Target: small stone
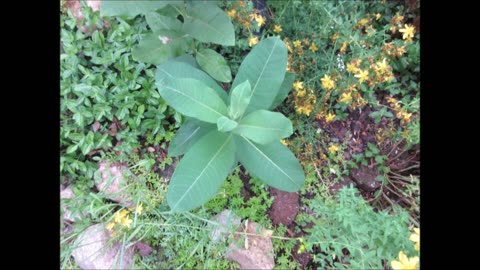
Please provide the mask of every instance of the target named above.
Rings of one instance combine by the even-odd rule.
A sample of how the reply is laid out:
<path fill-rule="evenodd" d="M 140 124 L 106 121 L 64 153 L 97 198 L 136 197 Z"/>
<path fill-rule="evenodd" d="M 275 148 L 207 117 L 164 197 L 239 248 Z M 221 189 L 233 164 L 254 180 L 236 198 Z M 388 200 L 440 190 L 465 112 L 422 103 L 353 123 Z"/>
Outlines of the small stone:
<path fill-rule="evenodd" d="M 152 252 L 153 248 L 150 246 L 141 242 L 137 242 L 135 245 L 138 250 L 138 252 L 142 257 L 146 257 L 147 256 Z"/>
<path fill-rule="evenodd" d="M 221 240 L 225 240 L 227 233 L 235 231 L 241 223 L 241 218 L 234 215 L 229 209 L 225 209 L 211 219 L 211 220 L 220 224 L 216 227 L 212 224 L 208 225 L 211 230 L 210 235 L 211 240 L 215 243 Z"/>
<path fill-rule="evenodd" d="M 127 168 L 125 165 L 114 164 L 104 161 L 99 162 L 99 167 L 98 171 L 100 175 L 100 179 L 96 179 L 95 184 L 98 190 L 106 195 L 110 199 L 124 205 L 128 207 L 133 207 L 134 203 L 132 202 L 131 195 L 126 193 L 125 190 L 121 190 L 127 185 L 127 179 L 123 175 Z"/>
<path fill-rule="evenodd" d="M 75 220 L 75 218 L 80 219 L 83 217 L 77 211 L 74 215 L 72 212 L 69 208 L 69 205 L 63 200 L 68 200 L 72 201 L 75 197 L 75 195 L 73 192 L 72 188 L 69 186 L 64 189 L 60 191 L 61 206 L 63 211 L 63 221 L 69 223 L 73 223 Z M 87 213 L 83 213 L 84 217 Z"/>
<path fill-rule="evenodd" d="M 355 169 L 351 171 L 353 180 L 357 183 L 357 186 L 367 192 L 371 192 L 376 190 L 377 189 L 381 186 L 380 182 L 375 180 L 375 179 L 378 175 L 378 174 L 375 169 L 369 169 L 371 168 L 365 166 L 361 166 L 359 169 Z"/>
<path fill-rule="evenodd" d="M 246 229 L 245 231 L 243 226 L 241 226 L 238 231 L 248 233 L 246 234 L 235 234 L 233 242 L 230 243 L 226 254 L 226 259 L 232 261 L 239 263 L 240 267 L 239 269 L 271 269 L 275 266 L 273 254 L 274 254 L 272 242 L 270 237 L 263 237 L 263 235 L 267 235 L 270 233 L 259 224 L 254 222 L 248 222 Z"/>
<path fill-rule="evenodd" d="M 118 241 L 109 242 L 109 234 L 104 224 L 97 224 L 89 227 L 83 232 L 78 237 L 73 245 L 75 248 L 72 253 L 72 255 L 75 259 L 76 262 L 81 269 L 131 269 L 133 266 L 134 247 L 133 245 L 127 248 L 123 251 L 123 258 L 120 258 L 120 254 L 122 254 L 121 245 Z"/>

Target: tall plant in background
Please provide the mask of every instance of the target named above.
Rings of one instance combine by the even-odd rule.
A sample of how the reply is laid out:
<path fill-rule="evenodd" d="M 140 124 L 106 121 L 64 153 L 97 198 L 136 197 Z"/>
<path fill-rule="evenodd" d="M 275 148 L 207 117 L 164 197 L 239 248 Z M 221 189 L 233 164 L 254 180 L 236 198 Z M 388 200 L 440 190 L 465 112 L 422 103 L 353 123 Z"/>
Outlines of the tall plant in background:
<path fill-rule="evenodd" d="M 185 155 L 178 165 L 170 181 L 167 199 L 172 211 L 188 211 L 202 204 L 215 195 L 219 187 L 238 162 L 242 163 L 248 171 L 269 185 L 285 191 L 297 191 L 302 187 L 305 179 L 303 170 L 291 151 L 279 141 L 293 133 L 291 121 L 280 113 L 268 111 L 279 105 L 288 94 L 294 78 L 293 74 L 286 73 L 287 50 L 283 42 L 275 37 L 270 37 L 259 43 L 248 55 L 242 63 L 228 96 L 212 78 L 194 66 L 193 59 L 183 58 L 168 61 L 157 68 L 156 81 L 157 87 L 164 100 L 177 111 L 191 118 L 179 130 L 173 139 L 168 152 L 172 156 Z"/>
<path fill-rule="evenodd" d="M 230 69 L 225 59 L 215 51 L 207 48 L 203 48 L 200 42 L 207 43 L 213 43 L 228 46 L 235 46 L 235 34 L 233 26 L 227 14 L 216 5 L 216 1 L 101 1 L 101 16 L 113 16 L 134 17 L 140 14 L 144 15 L 149 26 L 153 32 L 144 36 L 140 43 L 133 50 L 134 59 L 143 62 L 157 65 L 186 53 L 194 54 L 198 65 L 213 78 L 222 82 L 230 82 L 232 78 Z"/>

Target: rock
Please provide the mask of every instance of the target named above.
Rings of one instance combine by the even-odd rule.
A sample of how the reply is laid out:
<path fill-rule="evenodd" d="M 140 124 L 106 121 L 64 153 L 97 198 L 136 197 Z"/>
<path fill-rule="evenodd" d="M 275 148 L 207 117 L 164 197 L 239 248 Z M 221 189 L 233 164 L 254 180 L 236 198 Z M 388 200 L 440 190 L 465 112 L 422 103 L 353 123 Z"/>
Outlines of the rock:
<path fill-rule="evenodd" d="M 357 183 L 357 186 L 365 191 L 370 192 L 374 191 L 380 187 L 381 183 L 380 182 L 375 180 L 375 179 L 378 175 L 378 174 L 375 169 L 369 169 L 371 168 L 365 166 L 361 166 L 359 169 L 355 169 L 351 171 L 353 180 Z"/>
<path fill-rule="evenodd" d="M 356 186 L 356 182 L 355 184 L 350 177 L 346 176 L 342 179 L 343 180 L 339 182 L 330 187 L 329 188 L 329 193 L 332 195 L 341 189 L 345 186 L 349 187 L 351 185 Z"/>
<path fill-rule="evenodd" d="M 124 205 L 128 207 L 132 207 L 135 205 L 132 201 L 131 195 L 126 193 L 125 190 L 121 190 L 128 184 L 127 179 L 123 175 L 124 171 L 128 169 L 125 165 L 113 164 L 102 160 L 99 164 L 99 168 L 97 172 L 100 174 L 100 179 L 96 179 L 95 184 L 98 190 L 106 195 L 110 199 Z"/>
<path fill-rule="evenodd" d="M 269 215 L 274 225 L 282 224 L 286 226 L 290 225 L 294 221 L 299 209 L 299 196 L 297 192 L 287 192 L 279 190 L 275 188 L 271 187 L 271 194 L 274 198 L 272 206 L 269 211 Z"/>
<path fill-rule="evenodd" d="M 211 219 L 211 220 L 220 224 L 216 227 L 212 224 L 208 225 L 211 230 L 210 235 L 211 240 L 215 243 L 221 240 L 225 240 L 226 234 L 235 231 L 239 226 L 241 222 L 241 218 L 234 215 L 229 209 L 225 209 Z"/>
<path fill-rule="evenodd" d="M 133 266 L 134 246 L 132 245 L 123 251 L 123 258 L 120 258 L 121 250 L 121 245 L 118 241 L 114 241 L 110 245 L 109 240 L 109 234 L 104 224 L 96 224 L 88 228 L 78 236 L 73 246 L 77 248 L 73 250 L 72 254 L 76 262 L 81 269 L 131 269 Z"/>
<path fill-rule="evenodd" d="M 82 6 L 79 0 L 68 0 L 65 5 L 66 7 L 67 8 L 71 10 L 73 15 L 76 17 L 78 24 L 84 18 L 84 14 L 81 12 Z M 100 10 L 101 0 L 87 0 L 85 1 L 87 5 L 87 6 L 91 7 L 94 12 Z M 85 25 L 81 26 L 79 24 L 79 29 L 84 33 L 88 33 L 88 29 Z M 110 27 L 110 23 L 108 21 L 104 20 L 103 19 L 106 28 Z M 95 25 L 93 31 L 97 30 L 96 29 L 96 26 Z"/>
<path fill-rule="evenodd" d="M 243 225 L 238 230 L 251 234 L 257 234 L 255 235 L 247 235 L 235 234 L 233 242 L 229 245 L 226 255 L 226 260 L 234 261 L 240 264 L 240 269 L 271 269 L 275 266 L 273 254 L 273 247 L 271 239 L 271 231 L 265 229 L 257 223 L 249 221 L 245 232 Z"/>
<path fill-rule="evenodd" d="M 71 201 L 75 198 L 75 194 L 73 192 L 72 188 L 69 186 L 64 189 L 60 191 L 61 206 L 63 211 L 63 216 L 62 220 L 65 222 L 69 223 L 73 223 L 75 220 L 75 218 L 80 219 L 83 217 L 77 212 L 73 215 L 67 204 L 64 200 L 66 199 Z M 83 216 L 87 215 L 83 212 Z"/>
<path fill-rule="evenodd" d="M 147 256 L 152 252 L 153 248 L 150 246 L 141 242 L 137 242 L 135 245 L 138 250 L 138 252 L 142 257 L 146 257 Z"/>

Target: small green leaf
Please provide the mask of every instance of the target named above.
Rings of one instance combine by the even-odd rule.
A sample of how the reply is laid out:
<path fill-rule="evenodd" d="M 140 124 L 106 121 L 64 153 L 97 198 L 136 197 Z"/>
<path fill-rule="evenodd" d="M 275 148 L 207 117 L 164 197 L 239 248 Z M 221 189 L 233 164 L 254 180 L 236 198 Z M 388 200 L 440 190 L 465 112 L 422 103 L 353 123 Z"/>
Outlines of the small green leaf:
<path fill-rule="evenodd" d="M 225 104 L 215 91 L 202 82 L 198 80 L 187 78 L 182 79 L 173 80 L 166 82 L 163 80 L 158 88 L 161 96 L 169 105 L 182 114 L 203 121 L 216 124 L 219 117 L 227 115 L 227 108 Z"/>
<path fill-rule="evenodd" d="M 168 150 L 168 154 L 170 157 L 174 157 L 182 155 L 186 153 L 190 148 L 192 146 L 200 139 L 206 134 L 213 129 L 214 125 L 208 125 L 208 127 L 204 127 L 197 125 L 191 118 L 179 128 L 169 145 Z"/>
<path fill-rule="evenodd" d="M 218 189 L 224 181 L 234 164 L 235 160 L 235 144 L 232 139 L 233 134 L 222 133 L 215 130 L 210 132 L 200 139 L 185 155 L 179 163 L 170 181 L 167 197 L 167 201 L 170 207 L 173 212 L 179 212 L 188 211 L 206 202 L 216 194 Z"/>
<path fill-rule="evenodd" d="M 259 110 L 249 114 L 242 119 L 237 127 L 233 132 L 236 134 L 242 135 L 255 142 L 261 144 L 267 144 L 289 136 L 293 133 L 292 122 L 282 114 L 277 112 L 272 112 L 264 110 Z"/>
<path fill-rule="evenodd" d="M 265 145 L 259 145 L 254 143 L 242 136 L 235 136 L 235 140 L 237 145 L 237 158 L 242 163 L 249 173 L 257 177 L 264 182 L 271 186 L 284 191 L 291 192 L 298 191 L 303 185 L 305 181 L 305 176 L 302 168 L 298 161 L 291 151 L 280 142 L 275 142 Z"/>
<path fill-rule="evenodd" d="M 132 54 L 135 60 L 136 60 L 157 65 L 169 59 L 182 55 L 190 46 L 193 41 L 192 39 L 183 33 L 172 30 L 163 29 L 147 35 L 140 41 L 139 45 L 132 50 Z"/>
<path fill-rule="evenodd" d="M 209 49 L 202 49 L 197 51 L 196 58 L 197 61 L 204 71 L 206 72 L 212 77 L 218 81 L 225 82 L 230 82 L 232 79 L 230 68 L 227 63 L 225 59 L 219 54 L 213 50 Z"/>
<path fill-rule="evenodd" d="M 293 86 L 293 85 L 295 78 L 295 73 L 287 72 L 286 71 L 285 76 L 285 77 L 280 87 L 279 91 L 272 104 L 269 109 L 272 110 L 282 103 L 285 98 L 287 97 Z"/>
<path fill-rule="evenodd" d="M 233 120 L 232 120 L 225 116 L 221 116 L 217 121 L 217 127 L 218 131 L 223 132 L 227 132 L 231 131 L 237 127 L 238 123 Z"/>
<path fill-rule="evenodd" d="M 231 46 L 235 45 L 235 34 L 233 25 L 229 18 L 224 11 L 214 4 L 208 3 L 204 3 L 199 1 L 195 1 L 187 6 L 183 28 L 185 32 L 202 42 L 210 42 L 222 45 Z"/>
<path fill-rule="evenodd" d="M 251 88 L 250 84 L 248 80 L 238 85 L 231 91 L 230 96 L 230 101 L 229 114 L 232 119 L 238 119 L 242 117 L 251 100 Z"/>
<path fill-rule="evenodd" d="M 161 15 L 157 12 L 149 12 L 144 15 L 149 26 L 154 32 L 162 29 L 173 30 L 180 32 L 182 28 L 182 24 L 178 19 L 166 16 Z"/>

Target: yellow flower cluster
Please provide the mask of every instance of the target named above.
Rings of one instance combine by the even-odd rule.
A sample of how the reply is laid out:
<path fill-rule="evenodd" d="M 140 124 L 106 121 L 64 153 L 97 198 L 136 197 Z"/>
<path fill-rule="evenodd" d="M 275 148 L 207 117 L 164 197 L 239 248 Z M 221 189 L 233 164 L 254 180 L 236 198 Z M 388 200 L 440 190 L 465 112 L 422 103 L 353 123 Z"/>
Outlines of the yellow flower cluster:
<path fill-rule="evenodd" d="M 411 258 L 409 258 L 405 255 L 403 251 L 399 251 L 399 260 L 393 260 L 391 263 L 392 269 L 396 270 L 405 269 L 410 269 L 414 270 L 419 268 L 419 257 L 415 256 Z M 414 228 L 414 233 L 410 235 L 409 241 L 410 240 L 416 243 L 414 247 L 416 251 L 420 251 L 420 229 L 418 228 Z"/>
<path fill-rule="evenodd" d="M 303 238 L 298 238 L 298 240 L 300 243 L 297 253 L 299 254 L 306 250 L 306 246 L 303 244 Z"/>
<path fill-rule="evenodd" d="M 395 116 L 399 119 L 401 119 L 401 125 L 405 125 L 409 123 L 412 115 L 412 113 L 408 113 L 405 108 L 402 108 L 399 103 L 396 99 L 391 97 L 387 97 L 386 99 L 389 104 L 390 104 L 392 108 L 395 112 Z"/>
<path fill-rule="evenodd" d="M 293 102 L 295 109 L 297 113 L 302 114 L 309 116 L 310 114 L 314 109 L 316 103 L 316 99 L 313 93 L 313 89 L 311 88 L 305 88 L 302 81 L 295 81 L 293 84 L 293 90 L 294 88 L 293 95 L 294 99 Z"/>
<path fill-rule="evenodd" d="M 393 16 L 390 22 L 390 31 L 394 34 L 396 33 L 397 29 L 398 28 L 400 27 L 404 19 L 404 16 L 402 16 L 397 13 L 395 16 Z"/>
<path fill-rule="evenodd" d="M 332 144 L 328 149 L 331 154 L 334 154 L 340 149 L 338 145 L 334 144 Z"/>
<path fill-rule="evenodd" d="M 134 221 L 130 218 L 129 214 L 134 210 L 134 208 L 128 209 L 130 210 L 124 209 L 117 211 L 114 215 L 114 221 L 110 222 L 106 225 L 106 229 L 111 232 L 111 236 L 113 237 L 116 235 L 116 231 L 112 231 L 117 224 L 122 226 L 125 227 L 129 228 L 131 224 Z M 136 207 L 135 211 L 138 216 L 142 213 L 143 208 L 142 204 L 141 204 Z"/>
<path fill-rule="evenodd" d="M 258 37 L 254 36 L 250 36 L 249 39 L 249 46 L 251 47 L 257 44 L 258 44 L 259 40 L 258 41 Z"/>
<path fill-rule="evenodd" d="M 265 24 L 265 17 L 262 16 L 257 9 L 251 8 L 251 6 L 247 6 L 244 0 L 240 0 L 231 4 L 231 8 L 227 11 L 227 15 L 233 20 L 235 20 L 242 24 L 244 28 L 250 30 L 251 26 L 251 21 L 255 21 L 258 28 Z"/>
<path fill-rule="evenodd" d="M 392 43 L 394 42 L 391 42 L 386 44 L 382 47 L 381 51 L 383 55 L 393 59 L 393 58 L 397 57 L 397 58 L 401 56 L 406 53 L 405 46 L 396 46 Z"/>
<path fill-rule="evenodd" d="M 320 79 L 322 84 L 322 87 L 327 90 L 331 90 L 335 88 L 335 82 L 330 76 L 325 74 L 323 78 Z"/>
<path fill-rule="evenodd" d="M 386 58 L 383 58 L 383 60 L 375 63 L 376 64 L 372 65 L 372 69 L 374 72 L 374 76 L 373 80 L 379 82 L 387 82 L 392 80 L 393 79 L 393 75 L 392 68 L 387 62 Z"/>
<path fill-rule="evenodd" d="M 403 251 L 399 251 L 399 261 L 395 260 L 391 262 L 392 269 L 397 270 L 413 270 L 418 269 L 419 257 L 417 256 L 410 258 L 409 258 L 405 255 Z"/>

